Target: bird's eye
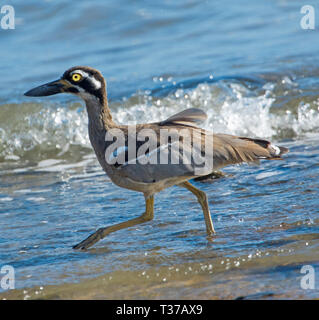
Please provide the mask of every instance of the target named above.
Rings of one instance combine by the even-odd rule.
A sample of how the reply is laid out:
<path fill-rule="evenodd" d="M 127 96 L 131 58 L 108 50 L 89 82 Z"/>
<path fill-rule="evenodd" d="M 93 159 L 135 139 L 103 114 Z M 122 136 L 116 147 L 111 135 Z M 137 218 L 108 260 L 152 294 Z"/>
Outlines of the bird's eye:
<path fill-rule="evenodd" d="M 82 76 L 80 74 L 76 73 L 72 75 L 72 80 L 76 82 L 80 81 L 82 78 Z"/>

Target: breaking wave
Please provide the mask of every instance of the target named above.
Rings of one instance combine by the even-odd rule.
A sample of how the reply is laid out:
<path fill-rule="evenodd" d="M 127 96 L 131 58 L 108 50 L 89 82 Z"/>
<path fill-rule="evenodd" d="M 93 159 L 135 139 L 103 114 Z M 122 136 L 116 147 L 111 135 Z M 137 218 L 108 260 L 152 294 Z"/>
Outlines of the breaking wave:
<path fill-rule="evenodd" d="M 319 126 L 319 101 L 318 96 L 311 93 L 307 94 L 302 90 L 297 82 L 287 76 L 283 76 L 273 81 L 258 81 L 238 79 L 227 79 L 209 82 L 195 83 L 188 87 L 181 85 L 172 84 L 171 90 L 167 90 L 167 86 L 163 86 L 155 93 L 150 90 L 137 93 L 132 96 L 110 104 L 111 109 L 114 119 L 120 123 L 133 123 L 152 122 L 162 120 L 187 108 L 195 107 L 203 109 L 209 117 L 202 127 L 218 132 L 254 137 L 271 138 L 277 141 L 287 139 L 300 139 L 317 134 Z M 14 161 L 23 158 L 38 161 L 48 158 L 65 157 L 78 158 L 79 154 L 91 152 L 87 131 L 87 116 L 84 106 L 78 102 L 65 104 L 49 103 L 44 98 L 42 103 L 30 103 L 8 104 L 0 105 L 0 159 Z"/>

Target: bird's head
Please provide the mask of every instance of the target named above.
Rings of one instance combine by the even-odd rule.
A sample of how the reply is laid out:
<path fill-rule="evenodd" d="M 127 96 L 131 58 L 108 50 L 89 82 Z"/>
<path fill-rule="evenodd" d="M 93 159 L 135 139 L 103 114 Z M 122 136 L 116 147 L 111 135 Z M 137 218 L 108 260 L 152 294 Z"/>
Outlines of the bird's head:
<path fill-rule="evenodd" d="M 102 104 L 106 96 L 106 84 L 104 79 L 101 73 L 93 68 L 81 66 L 76 66 L 78 67 L 73 67 L 64 72 L 63 76 L 58 80 L 53 81 L 42 85 L 30 90 L 25 93 L 26 96 L 38 97 L 39 96 L 48 96 L 60 93 L 70 93 L 76 95 L 80 97 L 86 101 L 93 99 L 98 99 Z"/>

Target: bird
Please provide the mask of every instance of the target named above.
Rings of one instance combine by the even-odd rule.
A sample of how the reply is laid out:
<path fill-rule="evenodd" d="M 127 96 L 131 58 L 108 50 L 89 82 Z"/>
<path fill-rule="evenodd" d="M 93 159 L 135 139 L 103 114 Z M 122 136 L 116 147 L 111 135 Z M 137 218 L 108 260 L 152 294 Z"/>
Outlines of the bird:
<path fill-rule="evenodd" d="M 138 217 L 112 225 L 100 228 L 72 248 L 78 250 L 86 250 L 111 233 L 150 221 L 154 218 L 154 195 L 167 188 L 174 186 L 185 188 L 195 196 L 202 209 L 206 226 L 207 238 L 212 239 L 216 234 L 212 220 L 206 193 L 195 186 L 191 183 L 192 179 L 201 178 L 209 175 L 214 171 L 229 165 L 256 162 L 260 160 L 283 160 L 282 155 L 290 151 L 285 147 L 274 145 L 268 140 L 244 137 L 220 133 L 215 133 L 201 128 L 201 124 L 206 120 L 207 116 L 205 112 L 197 108 L 186 109 L 162 121 L 150 123 L 131 125 L 118 124 L 113 119 L 108 105 L 106 80 L 99 70 L 86 66 L 75 66 L 65 71 L 59 79 L 39 86 L 26 92 L 24 96 L 35 97 L 49 96 L 61 93 L 73 94 L 82 99 L 85 103 L 88 116 L 88 132 L 90 141 L 100 165 L 114 184 L 120 187 L 143 193 L 145 200 L 145 212 Z"/>

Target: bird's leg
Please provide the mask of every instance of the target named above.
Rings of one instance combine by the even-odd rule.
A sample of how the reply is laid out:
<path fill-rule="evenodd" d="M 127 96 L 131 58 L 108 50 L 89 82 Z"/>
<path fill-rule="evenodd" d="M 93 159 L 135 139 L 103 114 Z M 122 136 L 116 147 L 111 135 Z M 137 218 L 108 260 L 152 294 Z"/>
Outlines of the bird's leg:
<path fill-rule="evenodd" d="M 215 233 L 215 232 L 212 221 L 210 212 L 207 198 L 206 193 L 200 190 L 193 186 L 190 182 L 186 181 L 178 185 L 186 188 L 194 194 L 197 198 L 202 208 L 204 215 L 206 226 L 207 234 L 210 236 Z"/>
<path fill-rule="evenodd" d="M 146 207 L 146 211 L 139 217 L 120 223 L 107 227 L 98 229 L 97 231 L 81 242 L 73 247 L 73 249 L 86 249 L 90 247 L 110 233 L 126 228 L 152 220 L 154 216 L 154 195 L 149 197 L 145 197 Z"/>

